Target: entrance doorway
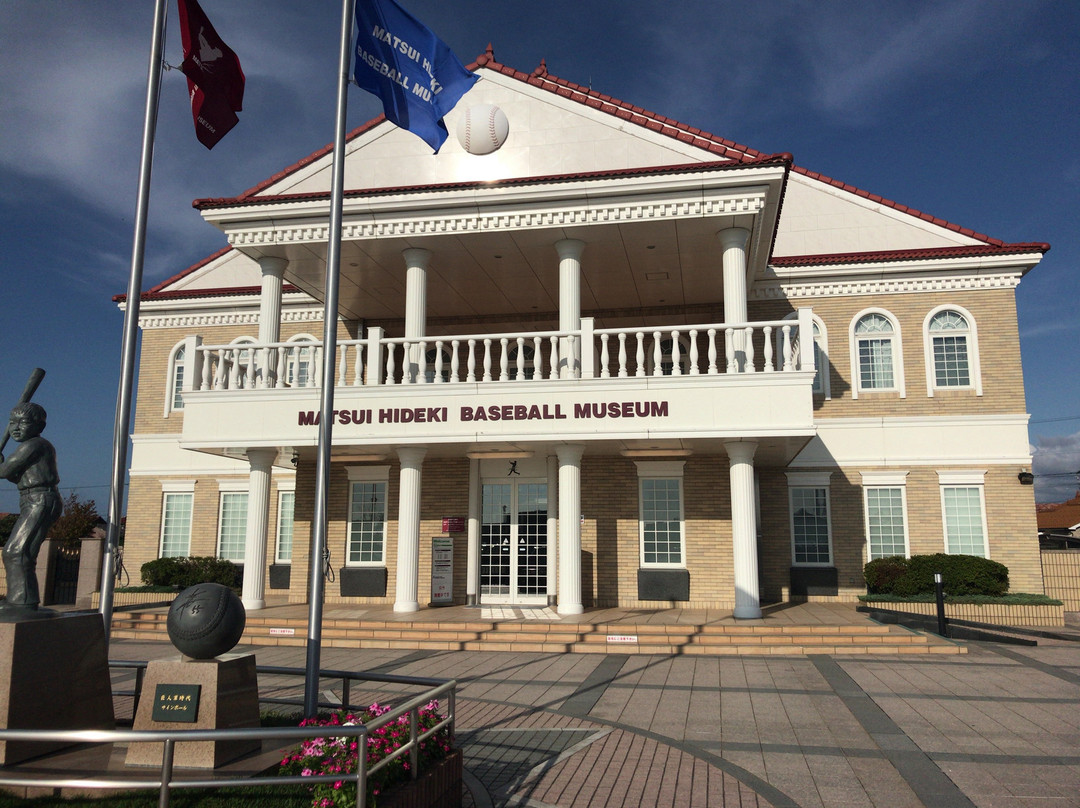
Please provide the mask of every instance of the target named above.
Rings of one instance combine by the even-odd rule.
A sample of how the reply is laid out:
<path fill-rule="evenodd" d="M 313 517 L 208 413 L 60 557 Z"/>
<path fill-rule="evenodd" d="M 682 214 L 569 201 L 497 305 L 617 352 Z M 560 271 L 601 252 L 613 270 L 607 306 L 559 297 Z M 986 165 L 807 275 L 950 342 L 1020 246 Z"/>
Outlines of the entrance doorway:
<path fill-rule="evenodd" d="M 547 525 L 548 508 L 547 481 L 521 479 L 482 485 L 482 511 L 480 541 L 480 602 L 487 604 L 547 605 L 548 546 Z"/>

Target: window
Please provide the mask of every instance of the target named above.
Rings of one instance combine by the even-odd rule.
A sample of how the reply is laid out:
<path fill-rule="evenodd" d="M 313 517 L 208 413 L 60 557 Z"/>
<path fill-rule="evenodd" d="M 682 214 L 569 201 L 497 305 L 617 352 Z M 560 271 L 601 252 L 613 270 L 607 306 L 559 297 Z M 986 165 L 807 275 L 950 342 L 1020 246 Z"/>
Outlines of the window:
<path fill-rule="evenodd" d="M 220 496 L 220 506 L 217 557 L 239 563 L 244 561 L 246 538 L 248 495 L 247 491 L 223 491 Z"/>
<path fill-rule="evenodd" d="M 905 472 L 863 472 L 862 477 L 865 512 L 865 525 L 867 540 L 867 559 L 872 560 L 894 555 L 908 556 L 908 546 L 906 510 Z"/>
<path fill-rule="evenodd" d="M 817 315 L 812 315 L 815 373 L 812 389 L 814 394 L 823 396 L 826 400 L 831 399 L 831 387 L 828 363 L 828 339 L 823 323 Z M 775 333 L 776 339 L 775 360 L 777 369 L 783 368 L 784 354 L 783 330 L 778 328 Z M 800 354 L 797 333 L 793 323 L 792 332 L 793 336 L 791 348 L 794 354 L 794 361 L 798 363 Z M 795 311 L 785 316 L 784 320 L 797 321 L 799 312 Z"/>
<path fill-rule="evenodd" d="M 988 557 L 986 541 L 987 529 L 985 518 L 983 478 L 985 471 L 970 472 L 938 472 L 940 481 L 945 547 L 948 554 L 964 554 Z"/>
<path fill-rule="evenodd" d="M 935 389 L 974 389 L 977 396 L 982 394 L 978 357 L 975 323 L 970 313 L 956 306 L 942 306 L 931 311 L 924 322 L 924 342 L 928 396 L 933 397 Z"/>
<path fill-rule="evenodd" d="M 192 523 L 194 483 L 182 485 L 186 490 L 165 491 L 163 495 L 162 526 L 160 557 L 185 557 L 189 555 Z"/>
<path fill-rule="evenodd" d="M 253 363 L 256 357 L 253 348 L 247 346 L 255 345 L 255 340 L 250 337 L 239 337 L 230 344 L 235 347 L 230 351 L 230 367 L 227 385 L 231 389 L 253 388 L 255 384 L 255 377 L 256 369 Z M 252 375 L 248 376 L 250 370 Z"/>
<path fill-rule="evenodd" d="M 893 391 L 899 392 L 901 399 L 906 396 L 902 360 L 902 349 L 899 325 L 890 313 L 882 310 L 864 310 L 853 318 L 850 335 L 852 372 L 854 377 L 852 388 L 852 397 L 857 399 L 860 392 Z"/>
<path fill-rule="evenodd" d="M 535 372 L 535 350 L 533 344 L 527 344 L 523 342 L 510 344 L 507 349 L 508 367 L 508 379 L 513 380 L 519 379 L 518 364 L 518 357 L 520 352 L 522 365 L 520 379 L 525 380 L 533 380 Z"/>
<path fill-rule="evenodd" d="M 793 473 L 788 474 L 792 538 L 793 546 L 792 556 L 794 565 L 831 565 L 831 534 L 828 473 Z"/>
<path fill-rule="evenodd" d="M 388 466 L 373 467 L 354 467 L 349 469 L 351 483 L 350 500 L 350 513 L 346 552 L 346 564 L 358 566 L 384 566 L 386 535 Z"/>
<path fill-rule="evenodd" d="M 173 411 L 183 409 L 184 405 L 183 394 L 186 352 L 186 341 L 178 344 L 173 348 L 169 358 L 167 386 L 165 401 L 165 418 Z"/>
<path fill-rule="evenodd" d="M 315 378 L 317 345 L 313 345 L 315 338 L 305 335 L 292 338 L 288 341 L 294 344 L 287 346 L 286 353 L 285 383 L 291 387 L 315 387 Z"/>
<path fill-rule="evenodd" d="M 673 375 L 686 375 L 690 373 L 689 342 L 687 336 L 679 335 L 676 340 L 669 336 L 659 339 L 659 359 L 660 375 L 668 376 Z"/>
<path fill-rule="evenodd" d="M 667 462 L 652 462 L 638 461 L 640 517 L 639 524 L 642 566 L 663 567 L 681 567 L 685 565 L 682 496 L 683 461 Z"/>
<path fill-rule="evenodd" d="M 275 563 L 280 564 L 287 564 L 291 563 L 293 539 L 293 529 L 295 505 L 295 493 L 291 490 L 281 490 L 279 485 L 277 520 Z"/>
<path fill-rule="evenodd" d="M 425 379 L 427 383 L 433 383 L 438 379 L 442 384 L 450 381 L 452 358 L 450 350 L 445 347 L 441 349 L 435 348 L 428 349 L 425 354 Z M 441 366 L 436 366 L 441 356 Z"/>

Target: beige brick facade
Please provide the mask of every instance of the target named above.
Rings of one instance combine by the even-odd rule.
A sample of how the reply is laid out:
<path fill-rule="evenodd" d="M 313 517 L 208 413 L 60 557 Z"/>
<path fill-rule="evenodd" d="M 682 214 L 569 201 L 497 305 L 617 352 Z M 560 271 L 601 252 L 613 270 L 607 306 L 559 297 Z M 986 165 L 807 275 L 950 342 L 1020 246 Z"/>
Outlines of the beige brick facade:
<path fill-rule="evenodd" d="M 969 290 L 840 296 L 750 303 L 750 320 L 779 319 L 808 304 L 826 328 L 831 397 L 815 396 L 815 413 L 825 419 L 1023 414 L 1024 402 L 1014 297 L 1012 289 Z M 793 554 L 787 471 L 829 472 L 832 561 L 837 570 L 838 598 L 851 600 L 864 591 L 861 569 L 867 557 L 861 472 L 904 472 L 909 550 L 912 554 L 944 551 L 941 492 L 937 471 L 970 468 L 946 464 L 908 467 L 757 468 L 759 503 L 759 572 L 763 601 L 788 598 Z M 591 456 L 587 450 L 582 462 L 582 576 L 584 605 L 649 608 L 672 604 L 638 600 L 637 575 L 640 564 L 638 478 L 633 462 L 624 458 Z M 731 510 L 727 457 L 718 443 L 715 454 L 688 457 L 683 476 L 685 563 L 690 575 L 690 601 L 679 605 L 696 608 L 730 608 L 734 601 Z M 989 556 L 1009 566 L 1013 591 L 1042 592 L 1042 576 L 1036 534 L 1032 489 L 1018 485 L 1015 465 L 985 467 L 984 492 Z M 927 397 L 923 326 L 928 312 L 942 304 L 963 307 L 975 320 L 983 390 L 936 391 Z M 890 312 L 900 325 L 906 393 L 887 392 L 851 394 L 850 326 L 856 315 L 868 307 Z M 389 459 L 386 547 L 387 587 L 385 598 L 344 597 L 339 587 L 347 540 L 350 485 L 346 466 L 335 462 L 331 473 L 328 541 L 332 579 L 326 584 L 328 602 L 393 603 L 396 593 L 398 465 Z M 442 518 L 468 514 L 469 460 L 463 458 L 430 459 L 424 463 L 420 530 L 419 599 L 427 602 L 431 570 L 431 536 L 442 536 Z M 195 329 L 159 328 L 144 330 L 135 434 L 179 434 L 184 412 L 164 413 L 170 358 L 176 345 Z M 162 528 L 163 484 L 189 478 L 134 477 L 130 486 L 125 564 L 134 584 L 141 564 L 157 556 Z M 293 557 L 288 599 L 306 603 L 309 582 L 307 558 L 314 504 L 314 469 L 303 462 L 297 469 Z M 199 475 L 194 483 L 191 555 L 216 554 L 220 493 L 219 477 Z M 198 328 L 204 344 L 223 344 L 258 333 L 255 324 Z M 454 601 L 465 602 L 467 535 L 455 534 Z M 271 488 L 267 559 L 273 564 L 277 523 L 278 487 Z M 301 333 L 322 336 L 320 323 L 283 323 L 282 340 Z M 355 326 L 341 324 L 339 338 L 355 337 Z M 283 589 L 266 589 L 269 595 L 287 594 Z M 244 475 L 220 478 L 244 481 Z"/>

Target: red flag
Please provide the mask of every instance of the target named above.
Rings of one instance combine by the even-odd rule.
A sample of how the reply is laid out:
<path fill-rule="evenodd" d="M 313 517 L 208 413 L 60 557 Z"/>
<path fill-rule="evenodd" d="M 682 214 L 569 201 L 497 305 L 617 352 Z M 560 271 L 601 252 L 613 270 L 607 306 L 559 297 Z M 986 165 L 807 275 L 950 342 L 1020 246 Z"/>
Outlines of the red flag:
<path fill-rule="evenodd" d="M 178 6 L 184 58 L 181 68 L 187 79 L 197 138 L 210 150 L 239 121 L 236 112 L 241 111 L 245 79 L 238 57 L 219 37 L 196 0 L 178 0 Z"/>

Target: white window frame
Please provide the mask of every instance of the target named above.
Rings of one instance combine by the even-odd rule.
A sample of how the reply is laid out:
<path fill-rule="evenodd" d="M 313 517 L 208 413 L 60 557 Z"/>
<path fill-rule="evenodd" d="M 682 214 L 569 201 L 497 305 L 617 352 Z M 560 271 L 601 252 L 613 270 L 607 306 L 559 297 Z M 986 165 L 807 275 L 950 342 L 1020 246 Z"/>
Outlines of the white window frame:
<path fill-rule="evenodd" d="M 831 472 L 787 472 L 789 525 L 791 544 L 791 561 L 793 566 L 802 567 L 834 567 L 834 554 L 831 509 Z M 796 543 L 795 510 L 793 496 L 793 491 L 806 489 L 825 490 L 826 528 L 828 556 L 827 561 L 796 561 Z"/>
<path fill-rule="evenodd" d="M 172 412 L 183 410 L 184 406 L 182 397 L 183 379 L 177 377 L 185 372 L 186 357 L 185 352 L 189 341 L 185 339 L 174 345 L 169 354 L 164 407 L 164 417 L 168 417 Z"/>
<path fill-rule="evenodd" d="M 287 340 L 284 371 L 281 375 L 283 383 L 290 388 L 308 389 L 316 386 L 319 360 L 318 355 L 321 346 L 318 339 L 314 335 L 308 334 L 297 334 Z M 298 374 L 298 369 L 301 364 L 308 365 L 308 383 L 300 387 L 292 381 L 292 377 Z M 310 355 L 305 359 L 301 360 L 300 356 L 305 346 L 310 350 Z"/>
<path fill-rule="evenodd" d="M 978 491 L 981 515 L 981 526 L 983 545 L 981 557 L 990 559 L 988 525 L 985 500 L 985 470 L 938 471 L 944 553 L 949 554 L 954 554 L 949 545 L 949 528 L 945 494 L 947 489 L 974 489 Z M 979 555 L 978 553 L 959 553 L 962 554 Z"/>
<path fill-rule="evenodd" d="M 158 557 L 190 557 L 190 550 L 193 527 L 195 480 L 187 480 L 177 481 L 162 481 L 162 502 L 161 521 L 158 552 Z M 188 497 L 186 548 L 183 553 L 171 553 L 167 556 L 164 555 L 168 512 L 168 503 L 171 498 L 183 496 Z"/>
<path fill-rule="evenodd" d="M 293 550 L 295 546 L 295 535 L 294 531 L 295 517 L 295 480 L 285 482 L 278 482 L 277 487 L 278 494 L 277 503 L 277 514 L 275 530 L 275 548 L 274 563 L 281 565 L 291 564 Z M 291 495 L 293 504 L 292 514 L 293 518 L 288 526 L 289 538 L 289 552 L 286 558 L 282 555 L 282 537 L 285 524 L 282 517 L 285 495 Z"/>
<path fill-rule="evenodd" d="M 824 322 L 817 314 L 811 313 L 814 330 L 813 338 L 815 347 L 815 377 L 813 391 L 813 395 L 820 395 L 826 400 L 831 400 L 831 374 L 828 347 L 828 337 Z M 783 333 L 781 329 L 777 329 L 775 334 L 776 340 L 776 348 L 775 353 L 778 370 L 783 360 Z M 792 341 L 795 363 L 799 362 L 800 355 L 798 339 Z M 799 313 L 795 311 L 785 316 L 783 320 L 797 322 Z"/>
<path fill-rule="evenodd" d="M 969 311 L 962 307 L 954 304 L 945 304 L 936 307 L 929 312 L 923 322 L 924 359 L 926 371 L 927 397 L 933 397 L 936 390 L 949 391 L 975 390 L 976 396 L 982 396 L 981 368 L 979 356 L 977 330 L 975 320 Z M 952 311 L 964 318 L 967 324 L 967 329 L 965 333 L 968 363 L 969 385 L 938 385 L 933 345 L 934 335 L 940 333 L 946 334 L 949 332 L 930 332 L 930 324 L 935 317 L 945 311 Z"/>
<path fill-rule="evenodd" d="M 849 323 L 849 339 L 851 378 L 852 376 L 851 393 L 853 399 L 858 399 L 860 393 L 898 393 L 900 398 L 906 398 L 906 388 L 903 361 L 903 349 L 900 325 L 896 317 L 890 312 L 884 309 L 871 307 L 858 312 Z M 888 320 L 892 326 L 893 332 L 890 340 L 893 368 L 893 386 L 886 388 L 863 388 L 859 357 L 859 337 L 856 333 L 856 328 L 859 322 L 868 315 L 878 315 Z"/>
<path fill-rule="evenodd" d="M 874 489 L 898 489 L 900 493 L 901 516 L 903 521 L 904 557 L 910 557 L 910 549 L 909 524 L 906 493 L 906 483 L 907 471 L 896 472 L 890 471 L 880 472 L 861 472 L 863 493 L 863 510 L 865 535 L 866 539 L 865 544 L 864 561 L 874 560 L 871 550 L 871 534 L 869 504 L 869 490 Z"/>
<path fill-rule="evenodd" d="M 637 468 L 639 516 L 638 520 L 639 536 L 639 563 L 642 568 L 655 569 L 685 569 L 687 557 L 686 550 L 685 501 L 683 481 L 685 461 L 634 461 Z M 645 562 L 645 524 L 644 501 L 642 486 L 645 481 L 666 480 L 674 479 L 678 481 L 679 511 L 679 562 Z"/>
<path fill-rule="evenodd" d="M 351 466 L 346 468 L 349 481 L 348 516 L 346 522 L 346 533 L 344 549 L 344 565 L 350 567 L 371 567 L 382 568 L 387 567 L 387 550 L 389 477 L 390 465 L 379 466 Z M 354 561 L 350 560 L 350 546 L 352 542 L 353 521 L 352 516 L 356 483 L 383 483 L 385 492 L 383 500 L 381 552 L 382 559 L 378 560 Z"/>
<path fill-rule="evenodd" d="M 244 541 L 240 548 L 246 548 L 246 531 L 249 515 L 250 499 L 249 494 L 250 484 L 248 479 L 239 479 L 235 480 L 218 480 L 218 512 L 217 523 L 216 558 L 229 560 L 235 563 L 243 563 L 244 559 L 243 551 L 239 558 L 225 556 L 222 552 L 222 533 L 225 502 L 227 498 L 241 495 L 245 497 Z"/>

